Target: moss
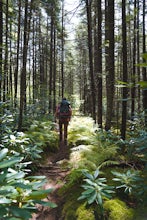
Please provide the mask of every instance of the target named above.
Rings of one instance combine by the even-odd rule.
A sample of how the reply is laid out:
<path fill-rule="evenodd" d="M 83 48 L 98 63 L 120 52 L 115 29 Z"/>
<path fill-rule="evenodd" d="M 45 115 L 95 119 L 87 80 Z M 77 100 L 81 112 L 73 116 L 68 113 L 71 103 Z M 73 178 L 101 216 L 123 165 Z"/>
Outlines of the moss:
<path fill-rule="evenodd" d="M 119 200 L 120 199 L 114 199 L 112 200 L 106 201 L 104 204 L 104 208 L 105 210 L 108 214 L 108 220 L 133 220 L 134 218 L 134 210 L 130 208 L 128 208 L 124 202 Z"/>
<path fill-rule="evenodd" d="M 139 205 L 137 209 L 135 209 L 135 215 L 133 220 L 146 220 L 147 218 L 147 208 L 146 210 L 147 204 L 141 204 L 140 207 Z"/>
<path fill-rule="evenodd" d="M 79 190 L 78 188 L 71 188 L 71 190 L 65 193 L 68 193 L 65 196 L 65 202 L 63 206 L 62 212 L 62 216 L 64 216 L 64 219 L 67 220 L 72 220 L 77 219 L 76 216 L 76 211 L 81 204 L 81 201 L 77 201 L 77 199 L 80 195 Z"/>
<path fill-rule="evenodd" d="M 86 209 L 86 208 L 85 204 L 83 204 L 80 206 L 79 207 L 76 212 L 77 218 L 77 220 L 95 220 L 94 211 L 93 213 L 92 209 Z"/>
<path fill-rule="evenodd" d="M 65 218 L 63 219 L 68 220 L 77 220 L 76 216 L 75 215 L 75 210 L 71 210 L 71 208 L 66 214 Z"/>

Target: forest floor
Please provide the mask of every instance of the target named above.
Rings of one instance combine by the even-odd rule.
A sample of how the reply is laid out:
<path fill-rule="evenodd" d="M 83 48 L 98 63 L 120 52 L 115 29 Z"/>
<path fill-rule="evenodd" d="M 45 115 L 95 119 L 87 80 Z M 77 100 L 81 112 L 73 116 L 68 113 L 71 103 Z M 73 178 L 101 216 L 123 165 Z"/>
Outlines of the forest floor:
<path fill-rule="evenodd" d="M 64 220 L 61 216 L 63 200 L 58 194 L 58 190 L 65 184 L 65 179 L 69 171 L 68 169 L 63 167 L 62 164 L 67 162 L 69 158 L 69 150 L 68 145 L 65 145 L 63 141 L 59 144 L 59 148 L 58 152 L 50 154 L 47 158 L 45 163 L 43 164 L 38 168 L 37 175 L 42 175 L 46 176 L 47 180 L 47 182 L 44 187 L 44 189 L 48 189 L 52 188 L 53 190 L 48 196 L 46 200 L 47 201 L 53 202 L 58 206 L 55 208 L 53 208 L 38 206 L 38 213 L 33 215 L 32 219 L 30 220 Z"/>

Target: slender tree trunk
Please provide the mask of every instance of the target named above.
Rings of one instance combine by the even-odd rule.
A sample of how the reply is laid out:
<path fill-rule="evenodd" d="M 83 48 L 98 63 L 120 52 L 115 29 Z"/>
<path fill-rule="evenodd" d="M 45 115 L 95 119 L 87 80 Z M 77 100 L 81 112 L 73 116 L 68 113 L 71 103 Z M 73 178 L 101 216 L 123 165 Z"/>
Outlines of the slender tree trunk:
<path fill-rule="evenodd" d="M 3 57 L 2 59 L 3 48 L 2 50 L 3 44 L 3 0 L 0 0 L 0 101 L 2 101 L 2 68 L 3 70 L 2 63 L 3 63 L 2 61 Z"/>
<path fill-rule="evenodd" d="M 17 44 L 16 59 L 16 67 L 14 71 L 14 91 L 15 89 L 14 94 L 14 104 L 16 108 L 17 102 L 17 98 L 18 82 L 18 74 L 19 64 L 19 60 L 20 44 L 20 28 L 21 12 L 21 0 L 19 0 L 18 5 L 19 3 L 19 9 L 18 18 L 18 22 L 17 37 Z"/>
<path fill-rule="evenodd" d="M 132 75 L 131 79 L 133 86 L 131 90 L 131 119 L 133 120 L 135 113 L 135 99 L 136 91 L 135 87 L 136 69 L 135 65 L 136 63 L 136 7 L 137 9 L 136 4 L 136 0 L 134 2 L 134 10 L 135 14 L 134 19 L 134 35 L 133 39 L 134 37 L 133 42 L 133 62 Z"/>
<path fill-rule="evenodd" d="M 61 84 L 62 82 L 61 95 L 63 98 L 64 94 L 64 0 L 62 0 L 62 36 L 61 40 L 62 38 L 61 48 L 62 52 L 61 57 Z"/>
<path fill-rule="evenodd" d="M 113 111 L 113 107 L 114 91 L 114 76 L 115 78 L 114 71 L 114 0 L 108 0 L 108 4 L 106 13 L 108 13 L 107 16 L 106 23 L 108 30 L 106 33 L 106 40 L 109 46 L 108 47 L 108 54 L 106 54 L 106 84 L 107 98 L 107 102 L 106 119 L 105 129 L 106 131 L 109 130 L 111 127 L 112 115 Z"/>
<path fill-rule="evenodd" d="M 9 94 L 12 105 L 13 107 L 13 84 L 12 69 L 12 65 L 13 67 L 12 62 L 12 40 L 11 38 L 9 43 L 10 53 L 10 58 L 9 73 Z M 12 23 L 8 24 L 10 25 L 10 34 L 12 31 Z"/>
<path fill-rule="evenodd" d="M 92 107 L 91 111 L 93 119 L 96 121 L 96 116 L 95 105 L 96 107 L 95 98 L 95 86 L 94 79 L 95 81 L 94 77 L 93 64 L 93 60 L 92 43 L 92 26 L 91 9 L 91 0 L 86 0 L 86 4 L 87 16 L 87 20 L 88 36 L 88 43 L 89 57 L 89 61 L 90 77 L 91 93 L 92 103 Z"/>
<path fill-rule="evenodd" d="M 56 30 L 54 26 L 54 69 L 53 74 L 54 72 L 53 77 L 53 110 L 55 113 L 56 105 L 56 70 L 57 72 L 56 65 L 56 61 L 57 63 L 56 56 Z"/>
<path fill-rule="evenodd" d="M 6 17 L 5 30 L 6 28 L 5 33 L 5 50 L 4 65 L 4 71 L 3 86 L 3 102 L 7 101 L 6 100 L 6 96 L 8 99 L 8 0 L 6 2 Z"/>
<path fill-rule="evenodd" d="M 23 48 L 23 61 L 21 73 L 20 91 L 20 104 L 19 115 L 18 130 L 20 131 L 22 129 L 23 115 L 24 111 L 26 107 L 26 70 L 27 58 L 28 44 L 29 40 L 30 28 L 31 15 L 33 6 L 33 1 L 35 0 L 31 0 L 30 5 L 30 10 L 28 15 L 28 7 L 29 3 L 27 2 L 30 0 L 26 0 L 25 3 L 25 14 L 24 27 L 24 31 Z"/>
<path fill-rule="evenodd" d="M 145 25 L 146 27 L 145 23 L 146 25 L 145 17 L 146 13 L 145 12 L 146 5 L 145 4 L 145 0 L 143 0 L 143 54 L 146 53 L 146 29 Z M 147 128 L 147 89 L 144 89 L 143 92 L 143 107 L 145 114 L 145 125 Z M 145 67 L 144 66 L 142 70 L 143 76 L 143 81 L 147 81 L 147 72 Z M 145 62 L 144 58 L 143 61 L 144 62 Z"/>
<path fill-rule="evenodd" d="M 123 59 L 123 82 L 127 82 L 128 77 L 127 68 L 127 44 L 126 27 L 126 0 L 122 0 L 122 43 L 123 49 L 122 47 Z M 126 128 L 127 112 L 127 89 L 125 86 L 123 89 L 122 101 L 123 99 L 122 104 L 122 119 L 121 132 L 121 136 L 124 140 L 126 136 Z"/>
<path fill-rule="evenodd" d="M 97 81 L 98 97 L 98 124 L 101 129 L 102 127 L 102 5 L 101 0 L 97 0 L 98 16 L 98 51 L 97 55 L 98 55 L 97 59 L 98 67 L 97 78 L 98 76 Z"/>
<path fill-rule="evenodd" d="M 139 20 L 140 16 L 140 12 L 139 1 L 137 3 L 137 63 L 140 63 L 140 33 L 139 26 L 140 18 Z M 138 93 L 137 98 L 138 96 L 137 100 L 138 98 L 137 104 L 138 102 L 138 112 L 140 112 L 141 108 L 141 96 L 140 98 L 141 94 L 140 91 L 140 87 L 138 87 Z M 140 81 L 140 74 L 141 76 L 140 71 L 140 67 L 137 67 L 137 80 Z"/>
<path fill-rule="evenodd" d="M 54 17 L 53 8 L 53 4 L 51 4 L 51 20 L 50 35 L 50 69 L 49 84 L 49 113 L 51 113 L 52 107 L 52 97 L 53 81 L 53 41 L 54 43 L 53 39 L 53 37 L 54 27 L 53 29 L 54 25 L 54 20 L 53 15 Z"/>

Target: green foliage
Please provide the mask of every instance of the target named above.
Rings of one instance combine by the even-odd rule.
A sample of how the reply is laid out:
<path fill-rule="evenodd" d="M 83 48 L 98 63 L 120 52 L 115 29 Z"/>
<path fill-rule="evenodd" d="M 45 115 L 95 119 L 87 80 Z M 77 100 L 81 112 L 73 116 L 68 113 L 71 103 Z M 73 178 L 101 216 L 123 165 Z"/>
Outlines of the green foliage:
<path fill-rule="evenodd" d="M 108 186 L 106 183 L 106 178 L 100 178 L 99 175 L 100 174 L 99 170 L 97 170 L 92 174 L 88 172 L 83 170 L 83 174 L 86 178 L 83 180 L 86 182 L 83 186 L 82 184 L 82 188 L 84 188 L 84 192 L 82 192 L 82 195 L 77 199 L 79 200 L 83 199 L 87 201 L 88 204 L 92 204 L 95 203 L 100 207 L 102 214 L 103 212 L 103 199 L 106 198 L 110 199 L 111 198 L 111 194 L 114 193 L 113 188 L 112 186 Z"/>
<path fill-rule="evenodd" d="M 73 188 L 76 186 L 77 189 L 78 187 L 82 182 L 83 176 L 83 175 L 81 171 L 81 169 L 72 169 L 68 176 L 66 178 L 66 184 L 64 184 L 64 186 L 60 189 L 60 193 L 61 195 L 68 192 L 69 192 L 69 194 L 72 189 Z"/>
<path fill-rule="evenodd" d="M 58 138 L 59 140 L 58 134 L 54 129 L 54 123 L 50 121 L 42 122 L 37 121 L 33 121 L 33 122 L 30 127 L 28 131 L 26 132 L 27 136 L 31 139 L 34 144 L 35 142 L 35 145 L 40 146 L 42 148 L 46 148 L 51 151 L 51 150 L 54 151 L 58 148 Z"/>
<path fill-rule="evenodd" d="M 40 204 L 51 207 L 56 207 L 56 205 L 50 202 L 43 202 L 42 199 L 46 198 L 48 194 L 52 191 L 52 189 L 44 190 L 41 189 L 45 183 L 45 181 L 46 181 L 44 176 L 37 177 L 27 177 L 28 173 L 28 171 L 27 170 L 23 171 L 23 168 L 25 168 L 26 164 L 23 164 L 23 157 L 18 156 L 17 154 L 13 153 L 13 155 L 8 154 L 9 150 L 7 148 L 3 148 L 0 152 L 0 205 L 1 203 L 0 210 L 0 219 L 10 219 L 15 218 L 27 220 L 32 217 L 30 216 L 38 209 L 34 206 L 37 204 Z"/>
<path fill-rule="evenodd" d="M 90 208 L 87 209 L 85 204 L 81 204 L 83 205 L 80 205 L 78 209 L 76 210 L 77 220 L 95 220 L 95 217 L 92 209 Z"/>
<path fill-rule="evenodd" d="M 79 191 L 78 187 L 73 188 L 69 189 L 68 194 L 66 191 L 66 197 L 64 197 L 65 201 L 62 211 L 62 217 L 63 215 L 65 220 L 70 220 L 70 219 L 74 220 L 78 220 L 77 219 L 76 211 L 81 204 L 81 202 L 79 201 L 77 201 L 77 199 L 79 195 Z"/>
<path fill-rule="evenodd" d="M 69 144 L 73 146 L 77 146 L 83 144 L 91 144 L 91 138 L 94 137 L 95 133 L 94 135 L 95 128 L 94 125 L 94 121 L 89 117 L 73 117 L 71 122 L 69 126 L 68 139 Z"/>
<path fill-rule="evenodd" d="M 128 208 L 124 202 L 119 200 L 120 199 L 114 199 L 106 201 L 104 203 L 104 208 L 107 214 L 107 219 L 110 220 L 134 220 L 134 213 L 133 209 Z"/>
<path fill-rule="evenodd" d="M 34 162 L 38 160 L 38 159 L 41 158 L 40 154 L 44 151 L 40 148 L 41 147 L 36 145 L 22 132 L 11 132 L 11 134 L 9 134 L 5 135 L 2 139 L 2 145 L 8 148 L 10 152 L 16 153 L 24 158 L 24 161 L 32 161 Z"/>
<path fill-rule="evenodd" d="M 105 161 L 105 165 L 113 164 L 115 163 L 115 159 L 114 159 L 117 153 L 117 146 L 115 145 L 114 144 L 109 146 L 109 145 L 104 146 L 97 141 L 97 146 L 91 145 L 79 145 L 78 147 L 72 148 L 72 152 L 70 156 L 70 161 L 73 166 L 74 167 L 82 169 L 86 168 L 87 169 L 94 170 L 99 166 L 104 166 L 103 162 L 104 163 Z M 95 141 L 93 138 L 93 142 Z M 114 162 L 112 160 L 113 158 Z M 92 139 L 91 140 L 92 142 Z M 96 145 L 96 142 L 95 143 Z"/>
<path fill-rule="evenodd" d="M 118 189 L 120 188 L 124 188 L 124 192 L 130 195 L 135 194 L 138 192 L 140 194 L 142 191 L 142 183 L 143 179 L 141 178 L 139 172 L 137 171 L 133 171 L 129 170 L 125 173 L 119 173 L 121 172 L 112 171 L 112 172 L 116 177 L 112 179 L 120 183 L 116 188 Z"/>

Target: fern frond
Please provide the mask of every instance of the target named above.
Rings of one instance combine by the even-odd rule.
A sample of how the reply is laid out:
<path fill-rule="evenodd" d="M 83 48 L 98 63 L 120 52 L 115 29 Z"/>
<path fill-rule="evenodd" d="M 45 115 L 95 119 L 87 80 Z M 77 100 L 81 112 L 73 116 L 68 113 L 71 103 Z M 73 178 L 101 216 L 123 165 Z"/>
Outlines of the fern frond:
<path fill-rule="evenodd" d="M 100 169 L 104 167 L 108 167 L 112 165 L 116 165 L 120 164 L 116 161 L 108 160 L 109 161 L 104 161 L 103 163 L 99 165 L 98 169 Z"/>

